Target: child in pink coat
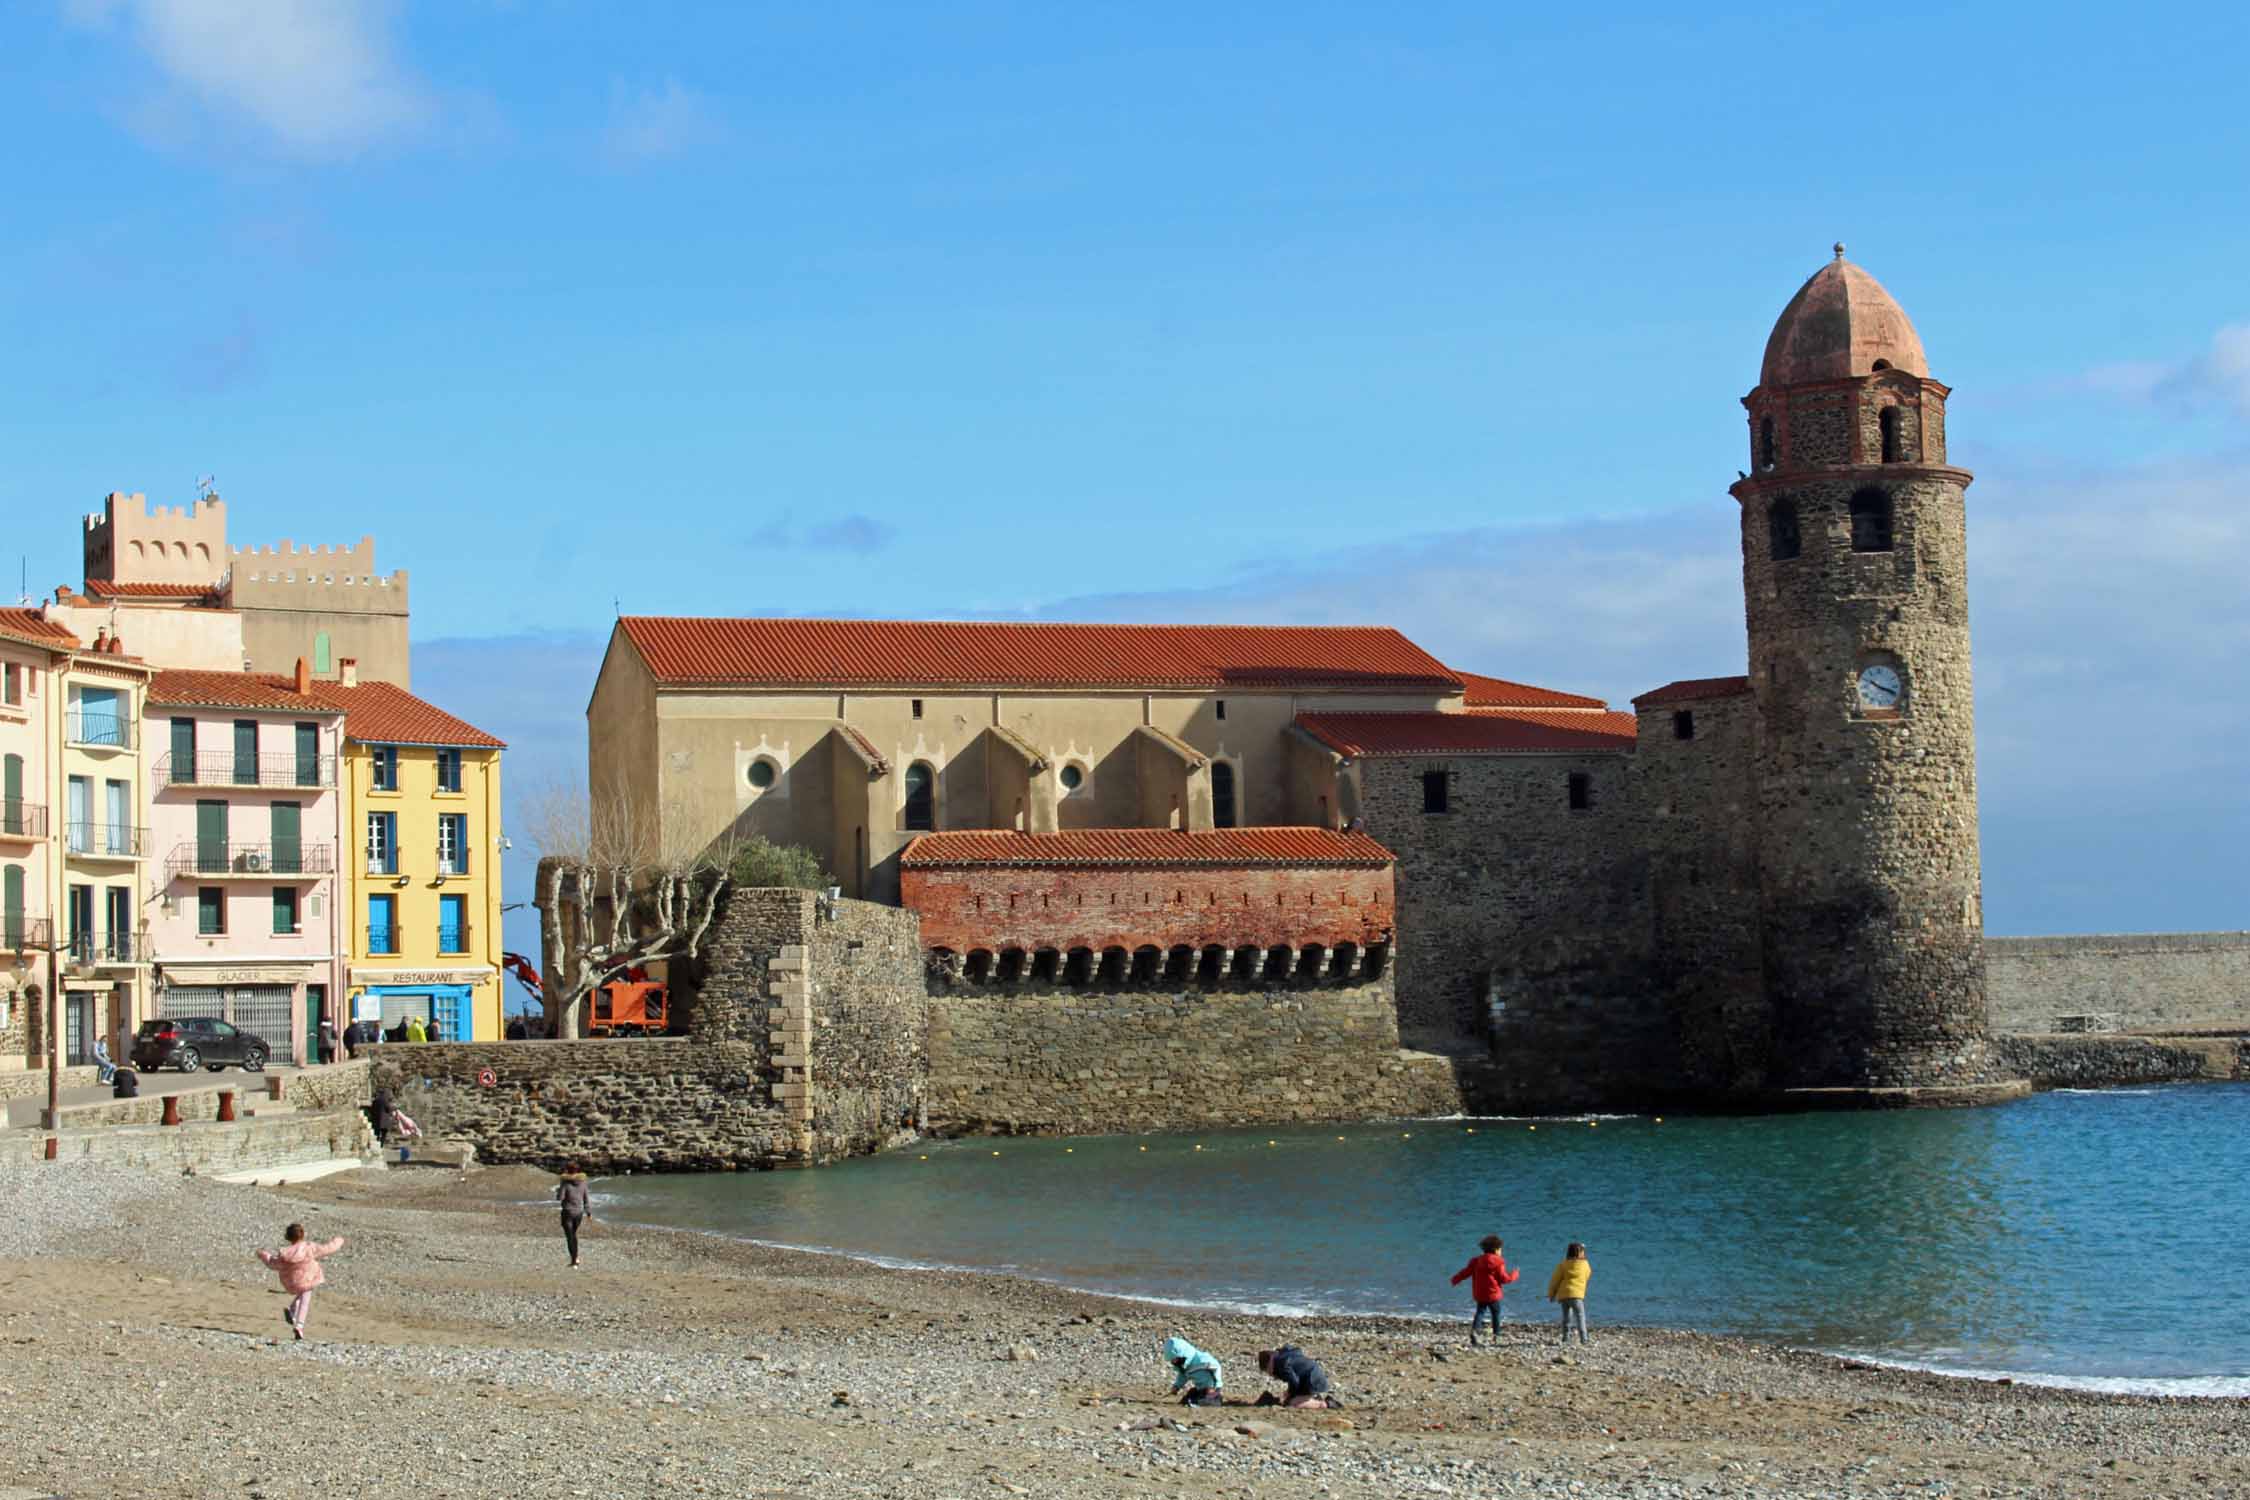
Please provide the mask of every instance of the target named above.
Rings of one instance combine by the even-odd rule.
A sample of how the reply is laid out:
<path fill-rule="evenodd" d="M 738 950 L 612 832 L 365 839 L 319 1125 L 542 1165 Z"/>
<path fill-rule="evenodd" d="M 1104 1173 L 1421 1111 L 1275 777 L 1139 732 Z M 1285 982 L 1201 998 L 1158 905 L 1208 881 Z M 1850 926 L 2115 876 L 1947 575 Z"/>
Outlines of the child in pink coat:
<path fill-rule="evenodd" d="M 292 1298 L 284 1312 L 284 1320 L 292 1327 L 295 1339 L 302 1340 L 314 1290 L 326 1281 L 320 1260 L 341 1250 L 346 1242 L 342 1236 L 317 1244 L 308 1240 L 302 1223 L 291 1223 L 285 1230 L 286 1247 L 278 1251 L 261 1249 L 256 1252 L 258 1260 L 279 1274 L 282 1287 Z"/>

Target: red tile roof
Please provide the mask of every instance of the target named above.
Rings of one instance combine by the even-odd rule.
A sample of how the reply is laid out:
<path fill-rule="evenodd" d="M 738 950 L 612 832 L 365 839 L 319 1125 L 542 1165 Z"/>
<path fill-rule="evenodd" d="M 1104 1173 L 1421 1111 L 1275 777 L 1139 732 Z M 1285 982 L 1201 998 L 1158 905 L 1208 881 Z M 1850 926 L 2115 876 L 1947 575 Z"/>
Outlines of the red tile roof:
<path fill-rule="evenodd" d="M 1203 689 L 1231 686 L 1336 686 L 1393 690 L 1455 690 L 1460 680 L 1442 664 L 1389 627 L 1108 625 L 1046 623 L 624 617 L 619 624 L 662 686 L 914 687 L 919 686 Z"/>
<path fill-rule="evenodd" d="M 1394 862 L 1390 851 L 1364 834 L 1307 826 L 1269 826 L 1188 832 L 1153 829 L 1088 829 L 1036 834 L 991 829 L 923 834 L 912 840 L 901 854 L 901 866 L 920 868 L 974 866 L 1176 866 L 1231 867 L 1263 865 L 1381 867 Z"/>
<path fill-rule="evenodd" d="M 84 595 L 93 598 L 138 598 L 200 600 L 213 593 L 215 585 L 176 584 L 145 582 L 119 582 L 97 579 L 85 580 Z"/>
<path fill-rule="evenodd" d="M 47 619 L 36 609 L 9 607 L 0 609 L 0 635 L 40 646 L 65 650 L 78 649 L 81 643 L 72 631 L 58 622 Z"/>
<path fill-rule="evenodd" d="M 312 696 L 346 711 L 345 733 L 348 739 L 362 743 L 426 745 L 505 749 L 505 742 L 426 702 L 396 685 L 378 681 L 362 681 L 350 689 L 333 680 L 314 681 Z"/>
<path fill-rule="evenodd" d="M 342 710 L 314 694 L 300 695 L 294 691 L 294 679 L 270 674 L 193 670 L 161 670 L 152 678 L 146 700 L 155 706 L 200 706 L 332 714 Z"/>
<path fill-rule="evenodd" d="M 1542 707 L 1602 710 L 1607 708 L 1605 700 L 1595 697 L 1566 693 L 1479 674 L 1456 671 L 1466 690 L 1465 702 L 1470 708 L 1491 707 Z"/>
<path fill-rule="evenodd" d="M 1750 692 L 1749 677 L 1737 675 L 1717 678 L 1678 680 L 1637 696 L 1632 701 L 1636 709 L 1673 703 L 1736 696 Z"/>
<path fill-rule="evenodd" d="M 1342 756 L 1370 756 L 1445 754 L 1479 755 L 1582 751 L 1630 751 L 1635 745 L 1636 719 L 1630 713 L 1539 710 L 1463 712 L 1300 714 L 1295 724 Z"/>
<path fill-rule="evenodd" d="M 840 731 L 868 762 L 877 775 L 887 774 L 891 768 L 890 764 L 873 743 L 860 730 L 844 724 Z"/>

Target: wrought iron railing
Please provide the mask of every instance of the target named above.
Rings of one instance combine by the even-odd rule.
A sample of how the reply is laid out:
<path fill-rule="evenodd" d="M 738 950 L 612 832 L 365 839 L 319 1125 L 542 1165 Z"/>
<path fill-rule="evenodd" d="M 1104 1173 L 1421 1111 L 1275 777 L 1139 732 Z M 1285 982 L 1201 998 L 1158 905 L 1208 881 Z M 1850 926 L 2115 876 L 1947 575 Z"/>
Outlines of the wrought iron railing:
<path fill-rule="evenodd" d="M 468 953 L 471 949 L 472 927 L 466 920 L 457 924 L 440 923 L 437 930 L 437 953 L 451 955 Z"/>
<path fill-rule="evenodd" d="M 0 838 L 45 839 L 49 825 L 46 805 L 15 799 L 0 799 Z"/>
<path fill-rule="evenodd" d="M 144 853 L 147 829 L 141 826 L 85 822 L 72 822 L 65 825 L 65 847 L 68 854 L 89 858 L 139 858 Z"/>
<path fill-rule="evenodd" d="M 159 789 L 169 786 L 208 788 L 239 787 L 332 789 L 337 783 L 337 761 L 334 755 L 301 756 L 287 752 L 242 755 L 220 752 L 186 756 L 164 755 L 155 762 L 155 784 Z"/>
<path fill-rule="evenodd" d="M 270 876 L 277 878 L 330 874 L 335 870 L 334 845 L 324 842 L 276 843 L 194 842 L 177 845 L 166 861 L 166 878 L 201 875 Z"/>
<path fill-rule="evenodd" d="M 21 954 L 50 949 L 54 943 L 52 918 L 26 916 L 20 913 L 0 913 L 0 953 Z"/>
<path fill-rule="evenodd" d="M 69 743 L 82 746 L 130 749 L 135 744 L 133 719 L 119 714 L 74 710 L 67 713 L 66 732 Z"/>
<path fill-rule="evenodd" d="M 73 932 L 61 949 L 71 962 L 79 964 L 118 964 L 138 962 L 146 951 L 145 934 L 129 929 L 91 928 Z"/>
<path fill-rule="evenodd" d="M 399 950 L 397 946 L 397 928 L 370 926 L 367 930 L 366 951 L 372 955 L 395 955 Z"/>

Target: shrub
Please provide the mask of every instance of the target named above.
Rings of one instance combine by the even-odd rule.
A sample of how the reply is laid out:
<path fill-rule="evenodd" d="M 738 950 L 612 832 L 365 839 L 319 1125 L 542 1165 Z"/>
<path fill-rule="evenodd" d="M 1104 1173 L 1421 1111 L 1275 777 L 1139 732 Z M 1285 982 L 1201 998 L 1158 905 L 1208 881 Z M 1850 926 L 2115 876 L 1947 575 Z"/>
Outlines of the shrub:
<path fill-rule="evenodd" d="M 752 834 L 743 838 L 735 847 L 727 869 L 733 883 L 739 887 L 782 887 L 819 890 L 836 883 L 822 869 L 819 859 L 811 850 L 799 845 L 775 843 L 760 835 Z"/>

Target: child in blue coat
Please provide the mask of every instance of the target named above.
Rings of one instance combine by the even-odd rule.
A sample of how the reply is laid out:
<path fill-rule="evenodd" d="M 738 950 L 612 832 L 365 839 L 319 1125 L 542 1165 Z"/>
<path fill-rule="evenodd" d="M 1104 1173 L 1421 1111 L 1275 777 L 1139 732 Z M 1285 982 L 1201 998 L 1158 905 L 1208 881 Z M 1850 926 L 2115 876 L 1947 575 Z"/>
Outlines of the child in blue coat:
<path fill-rule="evenodd" d="M 1222 1366 L 1216 1358 L 1181 1337 L 1174 1336 L 1167 1339 L 1162 1348 L 1163 1357 L 1176 1373 L 1171 1390 L 1174 1395 L 1186 1390 L 1180 1404 L 1192 1406 L 1218 1406 L 1224 1404 Z"/>

